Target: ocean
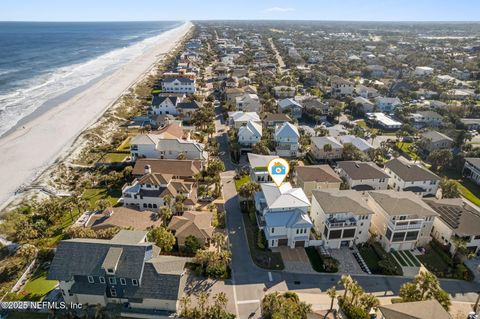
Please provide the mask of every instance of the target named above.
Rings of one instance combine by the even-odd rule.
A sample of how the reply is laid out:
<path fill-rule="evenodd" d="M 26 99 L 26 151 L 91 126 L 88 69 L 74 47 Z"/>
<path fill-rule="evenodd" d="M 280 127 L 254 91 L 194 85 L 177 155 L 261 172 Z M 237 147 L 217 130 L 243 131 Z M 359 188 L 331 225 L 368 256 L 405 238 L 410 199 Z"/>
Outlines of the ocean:
<path fill-rule="evenodd" d="M 180 26 L 182 22 L 160 22 L 0 22 L 0 136 L 12 128 L 23 119 L 41 107 L 60 102 L 62 97 L 89 85 L 105 75 L 114 71 L 124 64 L 139 56 L 152 45 L 157 36 L 170 29 Z"/>

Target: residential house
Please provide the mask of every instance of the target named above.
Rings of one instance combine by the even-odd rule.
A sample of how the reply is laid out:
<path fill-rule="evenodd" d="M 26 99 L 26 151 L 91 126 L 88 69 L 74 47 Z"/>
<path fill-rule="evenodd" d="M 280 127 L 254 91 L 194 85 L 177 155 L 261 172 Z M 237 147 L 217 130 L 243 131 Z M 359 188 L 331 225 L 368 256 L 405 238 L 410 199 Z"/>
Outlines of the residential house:
<path fill-rule="evenodd" d="M 479 130 L 480 128 L 480 119 L 468 118 L 461 118 L 460 120 L 467 130 Z"/>
<path fill-rule="evenodd" d="M 369 229 L 373 213 L 372 209 L 369 207 L 365 198 L 361 193 L 353 190 L 343 190 L 323 189 L 321 190 L 313 190 L 312 195 L 312 205 L 310 215 L 314 225 L 315 231 L 324 238 L 324 247 L 332 249 L 337 249 L 343 247 L 350 247 L 367 241 L 369 236 Z"/>
<path fill-rule="evenodd" d="M 178 103 L 176 108 L 178 113 L 183 121 L 191 121 L 192 119 L 193 114 L 199 110 L 202 106 L 201 102 L 195 101 L 183 101 L 185 102 L 180 102 Z"/>
<path fill-rule="evenodd" d="M 385 305 L 378 306 L 381 313 L 381 316 L 377 319 L 452 319 L 452 317 L 442 306 L 438 301 L 434 299 L 429 300 L 412 302 L 404 302 Z"/>
<path fill-rule="evenodd" d="M 148 230 L 148 228 L 162 225 L 162 221 L 154 212 L 146 210 L 141 211 L 139 210 L 126 207 L 109 207 L 102 211 L 96 212 L 90 215 L 90 216 L 84 226 L 97 230 L 105 229 L 113 227 L 117 227 L 121 229 L 131 228 L 134 230 Z"/>
<path fill-rule="evenodd" d="M 141 177 L 136 179 L 130 184 L 125 184 L 122 188 L 122 196 L 120 199 L 124 206 L 155 211 L 168 204 L 164 201 L 165 196 L 169 196 L 174 199 L 180 195 L 186 199 L 183 202 L 185 208 L 192 210 L 197 202 L 197 191 L 196 182 L 191 180 L 184 180 L 180 178 L 176 178 L 170 174 L 151 173 L 151 167 L 147 166 L 145 169 L 145 174 Z"/>
<path fill-rule="evenodd" d="M 423 200 L 440 215 L 434 221 L 431 235 L 440 243 L 448 247 L 451 253 L 455 253 L 456 248 L 454 243 L 455 238 L 460 238 L 465 240 L 467 249 L 471 252 L 477 254 L 480 250 L 480 212 L 479 208 L 460 198 L 445 198 L 443 199 L 429 198 Z"/>
<path fill-rule="evenodd" d="M 363 96 L 359 96 L 354 98 L 354 103 L 355 107 L 358 107 L 362 112 L 366 113 L 373 112 L 375 105 L 375 104 L 366 98 L 362 97 Z"/>
<path fill-rule="evenodd" d="M 364 139 L 351 135 L 344 135 L 342 136 L 338 136 L 337 138 L 340 142 L 343 145 L 348 144 L 352 144 L 354 147 L 363 152 L 366 153 L 371 149 L 374 147 L 368 142 Z"/>
<path fill-rule="evenodd" d="M 273 89 L 275 98 L 280 99 L 288 98 L 292 98 L 295 96 L 296 90 L 294 87 L 284 86 L 275 86 Z"/>
<path fill-rule="evenodd" d="M 337 97 L 344 97 L 350 95 L 352 95 L 354 90 L 354 84 L 351 82 L 342 78 L 336 76 L 332 78 L 331 83 L 331 92 L 332 96 Z"/>
<path fill-rule="evenodd" d="M 193 94 L 196 92 L 196 81 L 188 78 L 181 77 L 177 77 L 175 78 L 166 78 L 162 80 L 162 92 L 184 93 L 188 93 Z"/>
<path fill-rule="evenodd" d="M 244 89 L 242 88 L 226 88 L 225 92 L 226 98 L 227 103 L 233 105 L 236 103 L 236 98 L 238 97 L 242 97 L 245 93 Z"/>
<path fill-rule="evenodd" d="M 203 169 L 203 165 L 201 160 L 184 160 L 164 159 L 138 158 L 132 171 L 132 175 L 137 178 L 149 173 L 160 174 L 167 174 L 171 175 L 175 178 L 187 180 L 189 179 L 194 180 L 193 176 L 199 173 Z"/>
<path fill-rule="evenodd" d="M 275 159 L 279 157 L 275 155 L 263 155 L 251 153 L 247 153 L 248 160 L 250 165 L 250 176 L 252 180 L 257 183 L 272 182 L 270 175 L 267 169 L 269 163 Z"/>
<path fill-rule="evenodd" d="M 190 236 L 195 237 L 202 246 L 207 245 L 212 237 L 215 228 L 212 225 L 212 221 L 213 213 L 208 211 L 186 211 L 180 216 L 173 216 L 167 228 L 172 231 L 176 238 L 178 246 L 181 248 L 185 248 L 185 240 Z"/>
<path fill-rule="evenodd" d="M 292 121 L 291 117 L 286 114 L 282 113 L 267 113 L 264 117 L 262 121 L 264 126 L 268 128 L 274 128 L 278 125 L 282 125 L 285 122 L 292 122 Z"/>
<path fill-rule="evenodd" d="M 146 241 L 147 231 L 131 231 L 123 230 L 110 240 L 78 238 L 61 241 L 57 247 L 47 275 L 48 280 L 59 280 L 59 290 L 66 303 L 98 305 L 102 306 L 123 304 L 122 312 L 132 315 L 142 316 L 145 311 L 165 311 L 166 315 L 175 313 L 180 309 L 179 301 L 183 293 L 186 283 L 185 266 L 188 259 L 180 257 L 159 255 L 160 248 L 151 243 Z"/>
<path fill-rule="evenodd" d="M 261 124 L 261 121 L 259 115 L 255 112 L 250 112 L 236 111 L 234 112 L 228 112 L 229 122 L 234 128 L 238 129 L 243 126 L 244 126 L 249 122 L 251 121 L 256 123 Z"/>
<path fill-rule="evenodd" d="M 289 113 L 293 118 L 298 119 L 302 117 L 303 107 L 300 103 L 295 100 L 291 98 L 288 98 L 280 100 L 277 103 L 279 110 L 279 112 L 284 113 Z"/>
<path fill-rule="evenodd" d="M 379 96 L 379 94 L 377 90 L 375 88 L 362 85 L 358 85 L 355 89 L 355 91 L 359 96 L 364 98 L 367 99 L 374 98 L 378 96 Z"/>
<path fill-rule="evenodd" d="M 256 144 L 261 141 L 262 135 L 262 125 L 257 123 L 253 121 L 248 121 L 246 125 L 239 128 L 238 133 L 238 143 L 243 146 L 250 147 Z"/>
<path fill-rule="evenodd" d="M 420 111 L 410 115 L 410 118 L 414 127 L 418 128 L 431 127 L 437 127 L 442 126 L 443 122 L 443 117 L 439 114 L 437 112 L 431 111 Z"/>
<path fill-rule="evenodd" d="M 465 162 L 464 167 L 462 173 L 463 176 L 471 180 L 477 184 L 478 185 L 480 185 L 480 158 L 465 158 Z"/>
<path fill-rule="evenodd" d="M 334 138 L 328 136 L 320 137 L 314 136 L 316 137 L 311 137 L 311 145 L 310 152 L 314 159 L 319 160 L 332 160 L 341 159 L 343 155 L 343 145 L 338 141 Z"/>
<path fill-rule="evenodd" d="M 291 248 L 309 246 L 310 230 L 313 225 L 308 214 L 308 210 L 310 206 L 310 202 L 301 188 L 293 188 L 289 182 L 285 182 L 279 187 L 272 183 L 261 183 L 261 191 L 255 194 L 255 204 L 257 215 L 257 221 L 260 227 L 264 232 L 269 248 L 281 246 L 288 246 Z"/>
<path fill-rule="evenodd" d="M 393 190 L 384 190 L 382 191 L 372 191 L 368 193 L 368 203 L 374 212 L 371 230 L 386 251 L 395 250 L 409 250 L 427 245 L 431 240 L 430 234 L 433 226 L 434 218 L 439 215 L 418 196 L 409 191 L 397 192 Z"/>
<path fill-rule="evenodd" d="M 374 99 L 376 105 L 381 112 L 384 112 L 389 113 L 394 111 L 394 110 L 397 106 L 401 106 L 401 102 L 399 98 L 397 97 L 383 97 L 379 96 Z"/>
<path fill-rule="evenodd" d="M 421 137 L 424 142 L 422 150 L 427 153 L 429 153 L 435 150 L 448 149 L 453 148 L 454 144 L 454 140 L 444 134 L 437 131 L 428 131 L 421 134 Z"/>
<path fill-rule="evenodd" d="M 177 109 L 177 104 L 180 99 L 175 96 L 169 97 L 171 96 L 162 96 L 158 94 L 154 94 L 153 97 L 151 106 L 148 110 L 148 115 L 153 116 L 165 114 L 176 115 L 178 114 Z"/>
<path fill-rule="evenodd" d="M 275 132 L 276 152 L 278 156 L 292 157 L 297 155 L 299 146 L 299 139 L 300 135 L 297 128 L 292 124 L 288 122 L 283 123 L 283 124 L 276 127 Z"/>
<path fill-rule="evenodd" d="M 430 67 L 422 66 L 417 66 L 415 69 L 414 74 L 417 76 L 428 76 L 433 74 L 434 69 Z"/>
<path fill-rule="evenodd" d="M 261 109 L 261 105 L 257 94 L 255 94 L 246 93 L 241 96 L 235 98 L 236 104 L 236 109 L 237 111 L 250 112 L 255 112 L 260 113 Z"/>
<path fill-rule="evenodd" d="M 348 161 L 341 161 L 337 163 L 337 170 L 339 174 L 345 181 L 348 187 L 357 191 L 384 190 L 388 188 L 389 176 L 380 168 L 376 164 L 372 162 Z"/>
<path fill-rule="evenodd" d="M 367 119 L 372 125 L 376 125 L 383 129 L 388 130 L 393 130 L 400 129 L 402 125 L 402 123 L 395 120 L 381 112 L 377 112 L 373 113 L 366 113 Z"/>
<path fill-rule="evenodd" d="M 439 185 L 440 178 L 429 170 L 419 165 L 409 161 L 403 157 L 399 157 L 386 163 L 385 167 L 385 171 L 390 177 L 389 182 L 389 186 L 396 191 L 409 191 L 422 196 L 431 195 L 435 196 Z"/>
<path fill-rule="evenodd" d="M 296 168 L 296 182 L 297 186 L 303 189 L 308 198 L 311 198 L 312 190 L 319 189 L 339 189 L 342 182 L 342 180 L 332 168 L 328 165 L 310 165 L 308 166 L 300 166 Z"/>

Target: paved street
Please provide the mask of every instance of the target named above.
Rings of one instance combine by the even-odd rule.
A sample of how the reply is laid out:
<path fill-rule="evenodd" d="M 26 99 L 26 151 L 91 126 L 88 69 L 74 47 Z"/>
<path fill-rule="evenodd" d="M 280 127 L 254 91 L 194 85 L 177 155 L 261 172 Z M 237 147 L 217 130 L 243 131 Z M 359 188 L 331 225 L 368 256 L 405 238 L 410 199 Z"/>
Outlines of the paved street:
<path fill-rule="evenodd" d="M 236 165 L 231 162 L 228 147 L 228 140 L 224 125 L 220 117 L 221 113 L 220 108 L 216 107 L 217 117 L 216 124 L 217 130 L 224 130 L 216 136 L 220 145 L 221 159 L 225 163 L 226 171 L 221 174 L 227 220 L 227 227 L 232 255 L 232 279 L 225 282 L 226 286 L 233 285 L 234 310 L 238 318 L 256 318 L 260 317 L 259 302 L 264 294 L 264 288 L 275 290 L 305 290 L 315 293 L 324 291 L 337 283 L 340 278 L 341 274 L 324 274 L 320 273 L 308 274 L 283 271 L 270 271 L 262 269 L 256 266 L 251 259 L 239 204 L 238 196 L 233 181 Z M 358 274 L 353 276 L 360 284 L 366 292 L 370 292 L 380 296 L 392 296 L 397 295 L 401 285 L 412 279 L 404 277 Z M 477 296 L 476 292 L 480 290 L 480 285 L 476 283 L 454 280 L 441 280 L 441 285 L 456 301 L 464 301 L 475 302 Z"/>

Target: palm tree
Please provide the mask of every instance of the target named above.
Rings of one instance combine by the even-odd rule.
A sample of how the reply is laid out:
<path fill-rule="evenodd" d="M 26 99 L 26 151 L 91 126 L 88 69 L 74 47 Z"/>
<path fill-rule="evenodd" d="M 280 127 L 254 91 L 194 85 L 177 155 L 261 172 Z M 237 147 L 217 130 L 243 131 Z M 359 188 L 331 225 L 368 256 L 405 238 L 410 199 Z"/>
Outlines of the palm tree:
<path fill-rule="evenodd" d="M 170 207 L 171 209 L 171 204 L 173 200 L 173 197 L 170 195 L 165 195 L 163 198 L 163 200 L 166 206 Z"/>
<path fill-rule="evenodd" d="M 348 292 L 349 289 L 353 283 L 353 280 L 350 275 L 342 275 L 338 283 L 339 284 L 341 284 L 344 288 L 343 300 L 347 300 L 346 299 Z"/>
<path fill-rule="evenodd" d="M 247 206 L 249 210 L 250 208 L 250 199 L 253 198 L 254 194 L 260 190 L 260 188 L 259 184 L 250 181 L 242 185 L 239 190 L 239 194 L 243 197 L 247 198 Z"/>
<path fill-rule="evenodd" d="M 331 298 L 331 302 L 329 311 L 330 313 L 333 309 L 333 306 L 335 298 L 337 297 L 337 292 L 335 286 L 333 286 L 326 291 L 327 295 Z"/>
<path fill-rule="evenodd" d="M 96 205 L 97 210 L 102 211 L 109 207 L 110 205 L 110 203 L 105 199 L 100 199 L 96 201 Z"/>
<path fill-rule="evenodd" d="M 167 225 L 173 215 L 171 209 L 167 206 L 163 206 L 159 208 L 156 214 L 157 218 L 159 218 L 161 219 L 164 226 L 168 226 Z"/>
<path fill-rule="evenodd" d="M 352 295 L 351 302 L 353 305 L 357 305 L 356 304 L 358 297 L 362 295 L 364 291 L 362 287 L 359 285 L 357 281 L 353 281 L 352 286 L 351 284 L 350 290 Z"/>
<path fill-rule="evenodd" d="M 217 249 L 219 251 L 222 249 L 225 244 L 225 236 L 224 234 L 220 232 L 217 232 L 213 234 L 212 238 L 212 242 L 213 244 Z"/>
<path fill-rule="evenodd" d="M 183 296 L 180 300 L 180 305 L 181 309 L 180 316 L 183 317 L 188 317 L 189 310 L 189 306 L 191 302 L 190 297 L 188 296 Z"/>
<path fill-rule="evenodd" d="M 202 317 L 204 317 L 206 310 L 208 306 L 209 293 L 205 292 L 206 291 L 202 291 L 198 293 L 197 298 L 198 305 L 200 309 L 201 318 Z"/>

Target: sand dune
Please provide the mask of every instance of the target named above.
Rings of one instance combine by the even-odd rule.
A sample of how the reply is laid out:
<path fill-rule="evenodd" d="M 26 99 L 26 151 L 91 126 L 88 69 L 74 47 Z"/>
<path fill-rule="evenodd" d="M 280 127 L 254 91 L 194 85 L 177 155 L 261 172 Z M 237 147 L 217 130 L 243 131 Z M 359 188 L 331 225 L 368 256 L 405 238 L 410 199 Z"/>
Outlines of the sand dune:
<path fill-rule="evenodd" d="M 181 26 L 163 33 L 154 47 L 146 52 L 141 56 L 129 62 L 116 71 L 70 99 L 54 107 L 25 124 L 6 136 L 0 138 L 0 206 L 10 201 L 18 188 L 29 183 L 63 154 L 68 151 L 76 137 L 85 129 L 91 125 L 130 87 L 147 73 L 158 62 L 162 55 L 170 51 L 187 32 L 191 28 L 192 24 L 188 22 Z"/>

